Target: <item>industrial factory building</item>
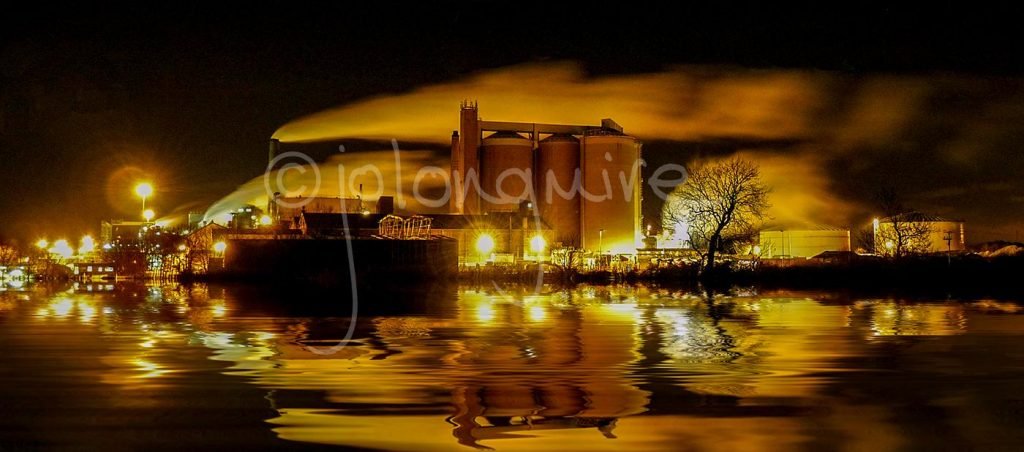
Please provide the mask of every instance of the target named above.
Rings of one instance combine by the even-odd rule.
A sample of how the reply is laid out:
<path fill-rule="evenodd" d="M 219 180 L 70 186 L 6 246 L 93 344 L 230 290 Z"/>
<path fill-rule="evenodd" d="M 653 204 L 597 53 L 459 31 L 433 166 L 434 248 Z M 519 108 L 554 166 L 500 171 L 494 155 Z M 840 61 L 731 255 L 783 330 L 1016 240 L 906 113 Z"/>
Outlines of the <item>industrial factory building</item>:
<path fill-rule="evenodd" d="M 484 215 L 518 211 L 525 202 L 552 229 L 555 247 L 579 247 L 596 253 L 635 254 L 641 243 L 640 212 L 640 141 L 626 134 L 620 126 L 610 119 L 603 119 L 600 125 L 564 125 L 480 120 L 477 104 L 463 103 L 460 114 L 460 129 L 453 133 L 451 143 L 451 177 L 453 189 L 450 212 L 459 215 Z"/>
<path fill-rule="evenodd" d="M 451 137 L 451 195 L 448 213 L 405 212 L 396 216 L 393 197 L 381 197 L 374 206 L 360 198 L 320 197 L 305 199 L 285 198 L 278 194 L 268 202 L 266 223 L 261 219 L 244 233 L 236 227 L 220 233 L 226 242 L 225 267 L 253 273 L 266 272 L 268 268 L 242 268 L 246 262 L 269 262 L 273 260 L 292 260 L 291 249 L 301 249 L 303 253 L 332 248 L 339 239 L 356 239 L 361 250 L 381 254 L 369 260 L 380 264 L 399 265 L 394 259 L 376 259 L 384 254 L 391 256 L 402 251 L 402 262 L 426 265 L 431 261 L 420 257 L 419 251 L 436 248 L 432 244 L 407 242 L 435 242 L 445 264 L 455 258 L 463 265 L 511 264 L 547 260 L 552 249 L 581 248 L 593 254 L 618 254 L 635 255 L 642 242 L 640 232 L 640 143 L 609 118 L 596 125 L 576 125 L 481 121 L 476 104 L 461 104 L 459 129 Z M 269 154 L 271 163 L 280 150 L 280 142 L 271 139 Z M 394 233 L 415 223 L 417 234 Z M 322 242 L 320 248 L 302 241 Z M 287 247 L 277 242 L 289 242 Z"/>

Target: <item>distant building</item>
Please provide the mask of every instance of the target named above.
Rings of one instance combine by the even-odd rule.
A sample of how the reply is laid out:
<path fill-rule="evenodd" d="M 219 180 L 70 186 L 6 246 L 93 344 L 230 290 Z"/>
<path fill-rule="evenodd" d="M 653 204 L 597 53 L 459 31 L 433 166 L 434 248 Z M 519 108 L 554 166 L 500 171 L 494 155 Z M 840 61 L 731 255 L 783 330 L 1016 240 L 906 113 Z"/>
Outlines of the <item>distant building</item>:
<path fill-rule="evenodd" d="M 302 212 L 299 217 L 297 232 L 312 238 L 373 238 L 395 238 L 394 234 L 381 232 L 390 228 L 408 228 L 411 222 L 416 224 L 415 231 L 405 231 L 402 238 L 417 238 L 444 237 L 456 239 L 458 243 L 458 254 L 460 263 L 513 262 L 524 260 L 536 260 L 538 253 L 546 257 L 553 246 L 559 246 L 553 240 L 555 235 L 550 226 L 532 215 L 515 212 L 495 212 L 485 215 L 428 214 L 402 218 L 394 215 L 321 213 Z M 399 224 L 392 226 L 383 223 L 395 222 Z M 543 250 L 539 253 L 535 250 L 538 246 Z"/>
<path fill-rule="evenodd" d="M 115 263 L 111 262 L 78 262 L 73 264 L 73 274 L 75 278 L 81 281 L 112 281 L 116 279 Z"/>
<path fill-rule="evenodd" d="M 431 226 L 432 234 L 453 238 L 458 241 L 459 262 L 463 264 L 498 262 L 510 263 L 523 260 L 536 260 L 538 255 L 547 256 L 550 249 L 562 245 L 555 241 L 555 231 L 542 220 L 532 215 L 522 215 L 512 212 L 493 212 L 486 215 L 428 215 L 433 221 Z M 543 250 L 539 253 L 534 250 L 534 245 L 543 243 Z"/>
<path fill-rule="evenodd" d="M 640 222 L 641 182 L 640 168 L 641 144 L 635 137 L 625 134 L 621 126 L 607 118 L 594 125 L 525 123 L 480 120 L 477 103 L 464 102 L 461 107 L 459 128 L 451 137 L 451 181 L 477 180 L 478 185 L 457 182 L 452 185 L 450 213 L 475 218 L 481 215 L 514 212 L 529 199 L 529 188 L 535 188 L 537 206 L 531 206 L 553 231 L 551 238 L 567 247 L 576 247 L 599 253 L 633 255 L 643 246 Z M 593 196 L 581 196 L 584 191 Z"/>
<path fill-rule="evenodd" d="M 279 197 L 273 207 L 276 211 L 276 219 L 280 222 L 298 227 L 299 217 L 303 212 L 310 213 L 337 214 L 346 213 L 361 213 L 365 211 L 362 200 L 358 198 L 320 197 L 305 198 L 301 197 Z"/>
<path fill-rule="evenodd" d="M 141 221 L 109 220 L 101 222 L 101 230 L 100 239 L 102 244 L 121 245 L 132 244 L 136 243 L 140 240 L 143 227 L 148 223 Z"/>
<path fill-rule="evenodd" d="M 211 258 L 221 257 L 216 255 L 214 248 L 215 243 L 220 239 L 219 235 L 228 228 L 215 223 L 209 223 L 192 232 L 185 237 L 185 252 L 184 271 L 196 274 L 204 274 L 209 271 L 211 264 Z"/>
<path fill-rule="evenodd" d="M 793 228 L 776 228 L 762 230 L 759 235 L 759 251 L 754 253 L 766 258 L 811 258 L 826 252 L 844 252 L 851 251 L 850 230 L 831 226 L 816 225 Z"/>

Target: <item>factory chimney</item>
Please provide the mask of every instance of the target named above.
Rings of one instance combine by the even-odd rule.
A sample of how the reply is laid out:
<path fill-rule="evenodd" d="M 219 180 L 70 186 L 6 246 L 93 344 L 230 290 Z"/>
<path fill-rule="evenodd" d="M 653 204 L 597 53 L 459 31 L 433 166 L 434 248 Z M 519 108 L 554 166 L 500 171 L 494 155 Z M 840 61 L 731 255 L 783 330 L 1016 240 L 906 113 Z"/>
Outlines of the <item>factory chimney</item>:
<path fill-rule="evenodd" d="M 271 138 L 269 142 L 268 165 L 272 162 L 279 152 L 280 146 L 280 141 L 275 138 Z"/>
<path fill-rule="evenodd" d="M 474 215 L 480 213 L 480 199 L 474 184 L 466 184 L 467 177 L 471 174 L 475 180 L 479 180 L 480 172 L 479 151 L 480 153 L 481 136 L 477 103 L 466 101 L 461 104 L 460 117 L 460 131 L 459 144 L 462 172 L 460 176 L 461 182 L 455 192 L 463 196 L 462 213 Z M 461 186 L 466 186 L 465 191 Z"/>
<path fill-rule="evenodd" d="M 267 171 L 268 173 L 274 169 L 270 166 L 274 163 L 274 160 L 278 154 L 280 149 L 280 141 L 274 137 L 269 140 L 268 153 L 268 166 Z M 278 194 L 277 192 L 272 195 L 268 193 L 268 204 L 265 212 L 277 221 L 276 198 Z"/>
<path fill-rule="evenodd" d="M 464 194 L 461 189 L 459 181 L 462 179 L 464 173 L 462 153 L 460 146 L 460 138 L 458 130 L 452 132 L 451 140 L 450 179 L 452 186 L 451 196 L 449 201 L 450 213 L 455 214 L 462 214 L 464 211 Z"/>

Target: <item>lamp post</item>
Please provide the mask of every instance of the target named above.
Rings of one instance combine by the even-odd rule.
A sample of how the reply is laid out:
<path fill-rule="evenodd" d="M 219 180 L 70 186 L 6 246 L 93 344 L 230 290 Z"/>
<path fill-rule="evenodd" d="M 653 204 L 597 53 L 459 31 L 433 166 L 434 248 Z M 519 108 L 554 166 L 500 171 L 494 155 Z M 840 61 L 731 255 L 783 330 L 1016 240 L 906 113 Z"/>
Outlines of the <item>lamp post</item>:
<path fill-rule="evenodd" d="M 951 267 L 951 242 L 953 238 L 953 234 L 952 231 L 946 231 L 944 234 L 944 239 L 947 244 L 947 268 Z"/>
<path fill-rule="evenodd" d="M 878 255 L 878 232 L 880 224 L 880 220 L 878 218 L 874 218 L 872 223 L 873 227 L 872 244 L 872 252 Z"/>
<path fill-rule="evenodd" d="M 546 242 L 542 235 L 536 235 L 531 239 L 530 244 L 531 249 L 536 255 L 536 260 L 539 266 L 542 260 L 542 254 L 546 246 Z"/>
<path fill-rule="evenodd" d="M 481 256 L 486 261 L 490 254 L 494 249 L 495 246 L 493 237 L 490 234 L 484 233 L 478 236 L 475 246 L 476 246 L 476 249 Z"/>
<path fill-rule="evenodd" d="M 153 186 L 147 182 L 143 182 L 138 184 L 135 188 L 135 192 L 142 200 L 142 211 L 144 216 L 147 210 L 146 208 L 146 201 L 148 197 L 152 195 L 153 191 Z"/>

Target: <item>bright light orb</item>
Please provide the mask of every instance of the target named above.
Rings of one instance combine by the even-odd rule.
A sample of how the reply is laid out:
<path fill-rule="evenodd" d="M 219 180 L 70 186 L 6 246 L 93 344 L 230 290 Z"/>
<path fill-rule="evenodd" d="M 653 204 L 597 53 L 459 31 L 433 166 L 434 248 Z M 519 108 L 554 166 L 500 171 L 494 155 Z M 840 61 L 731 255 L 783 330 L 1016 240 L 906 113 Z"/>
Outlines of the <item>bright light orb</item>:
<path fill-rule="evenodd" d="M 36 242 L 36 246 L 41 249 L 45 249 L 49 247 L 49 243 L 47 239 L 41 239 Z"/>
<path fill-rule="evenodd" d="M 262 215 L 259 220 L 259 223 L 264 226 L 268 226 L 272 224 L 273 222 L 272 218 L 268 215 Z"/>
<path fill-rule="evenodd" d="M 227 244 L 223 241 L 218 241 L 220 242 L 216 242 L 213 246 L 213 250 L 218 253 L 222 253 L 226 250 Z"/>
<path fill-rule="evenodd" d="M 535 235 L 530 241 L 530 247 L 533 252 L 538 253 L 542 252 L 546 247 L 546 242 L 544 238 L 540 235 Z"/>
<path fill-rule="evenodd" d="M 95 251 L 96 245 L 94 240 L 91 236 L 87 235 L 81 239 L 79 250 L 79 254 L 87 254 Z"/>
<path fill-rule="evenodd" d="M 153 187 L 150 183 L 144 182 L 139 184 L 135 188 L 135 193 L 142 198 L 146 198 L 152 195 L 153 191 Z"/>
<path fill-rule="evenodd" d="M 143 217 L 147 222 L 152 220 L 155 216 L 155 212 L 151 209 L 146 209 L 143 213 Z"/>
<path fill-rule="evenodd" d="M 74 251 L 68 244 L 67 240 L 61 239 L 54 242 L 53 246 L 48 250 L 50 253 L 58 255 L 64 258 L 69 258 L 74 255 Z"/>
<path fill-rule="evenodd" d="M 485 233 L 486 234 L 482 234 L 478 237 L 475 245 L 478 252 L 482 254 L 490 254 L 493 250 L 495 245 L 494 240 L 490 235 Z"/>

